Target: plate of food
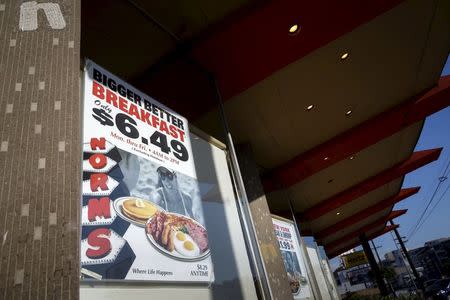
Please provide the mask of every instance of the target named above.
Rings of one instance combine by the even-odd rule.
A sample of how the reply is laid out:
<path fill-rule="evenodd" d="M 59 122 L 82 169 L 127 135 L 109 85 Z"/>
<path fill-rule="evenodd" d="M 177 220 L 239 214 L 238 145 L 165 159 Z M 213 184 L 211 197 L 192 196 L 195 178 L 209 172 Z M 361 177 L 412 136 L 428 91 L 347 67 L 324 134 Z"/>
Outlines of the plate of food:
<path fill-rule="evenodd" d="M 293 277 L 290 272 L 289 274 L 288 272 L 288 276 L 290 284 L 292 294 L 297 295 L 300 293 L 301 287 L 301 286 L 305 286 L 307 283 L 306 277 L 302 276 L 296 272 L 296 273 Z"/>
<path fill-rule="evenodd" d="M 113 205 L 115 210 L 120 217 L 125 220 L 136 225 L 141 227 L 145 227 L 146 222 L 155 215 L 158 211 L 164 211 L 164 209 L 152 202 L 148 200 L 136 197 L 130 196 L 122 197 L 115 200 Z"/>
<path fill-rule="evenodd" d="M 193 219 L 180 214 L 167 212 L 161 210 L 155 213 L 155 215 L 147 221 L 145 231 L 148 239 L 152 245 L 164 254 L 179 260 L 190 261 L 195 261 L 202 260 L 210 254 L 207 233 L 206 229 L 199 223 Z"/>
<path fill-rule="evenodd" d="M 300 291 L 300 281 L 297 279 L 290 279 L 290 285 L 292 294 L 297 295 Z"/>

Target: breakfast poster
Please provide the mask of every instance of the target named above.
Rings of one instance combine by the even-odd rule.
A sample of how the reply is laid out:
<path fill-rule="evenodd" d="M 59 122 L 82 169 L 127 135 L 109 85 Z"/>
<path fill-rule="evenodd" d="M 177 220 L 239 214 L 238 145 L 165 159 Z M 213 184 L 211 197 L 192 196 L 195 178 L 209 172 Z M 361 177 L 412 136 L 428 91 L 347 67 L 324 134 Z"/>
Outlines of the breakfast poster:
<path fill-rule="evenodd" d="M 84 82 L 82 189 L 81 227 L 81 275 L 84 280 L 118 280 L 196 282 L 209 283 L 214 279 L 207 232 L 205 227 L 201 199 L 205 192 L 196 177 L 187 120 L 94 63 L 88 60 L 85 65 Z"/>
<path fill-rule="evenodd" d="M 301 249 L 296 234 L 293 222 L 281 220 L 277 218 L 272 218 L 275 234 L 278 240 L 281 253 L 283 258 L 291 289 L 294 299 L 308 299 L 312 298 L 303 257 L 301 254 Z"/>

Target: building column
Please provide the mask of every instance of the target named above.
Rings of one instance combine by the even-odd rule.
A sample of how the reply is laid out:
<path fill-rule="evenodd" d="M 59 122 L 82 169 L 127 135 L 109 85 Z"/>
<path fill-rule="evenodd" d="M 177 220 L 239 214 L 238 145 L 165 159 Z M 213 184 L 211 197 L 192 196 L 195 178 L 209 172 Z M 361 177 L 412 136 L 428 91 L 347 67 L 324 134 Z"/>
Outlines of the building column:
<path fill-rule="evenodd" d="M 387 296 L 389 293 L 379 267 L 376 261 L 369 244 L 367 238 L 365 234 L 361 234 L 359 238 L 364 251 L 367 258 L 372 271 L 374 275 L 379 289 L 382 296 Z"/>
<path fill-rule="evenodd" d="M 253 157 L 252 151 L 249 145 L 242 145 L 237 148 L 237 154 L 242 178 L 245 184 L 246 195 L 248 199 L 254 227 L 256 232 L 256 236 L 266 275 L 273 299 L 292 299 L 292 295 L 283 260 L 279 249 L 279 245 L 273 229 L 273 225 L 271 216 L 262 184 L 260 180 L 258 169 Z"/>
<path fill-rule="evenodd" d="M 0 299 L 78 299 L 79 289 L 79 229 L 81 146 L 80 100 L 80 1 L 56 0 L 40 1 L 7 1 L 0 1 L 0 244 Z"/>

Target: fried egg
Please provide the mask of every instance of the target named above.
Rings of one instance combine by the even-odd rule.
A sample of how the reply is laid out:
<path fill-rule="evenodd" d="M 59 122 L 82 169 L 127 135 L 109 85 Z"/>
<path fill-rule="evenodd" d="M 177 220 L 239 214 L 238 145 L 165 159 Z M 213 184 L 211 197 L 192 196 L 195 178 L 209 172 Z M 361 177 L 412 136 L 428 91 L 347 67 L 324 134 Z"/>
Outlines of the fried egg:
<path fill-rule="evenodd" d="M 200 252 L 200 250 L 198 246 L 189 234 L 184 233 L 180 231 L 177 231 L 174 236 L 174 246 L 176 251 L 180 254 L 187 257 L 194 257 L 199 256 Z"/>

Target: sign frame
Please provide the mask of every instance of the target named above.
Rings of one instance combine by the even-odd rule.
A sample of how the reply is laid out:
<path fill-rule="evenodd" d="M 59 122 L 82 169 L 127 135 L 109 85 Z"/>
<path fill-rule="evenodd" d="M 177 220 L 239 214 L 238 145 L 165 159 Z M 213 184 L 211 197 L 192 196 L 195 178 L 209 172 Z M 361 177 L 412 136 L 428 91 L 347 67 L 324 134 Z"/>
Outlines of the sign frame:
<path fill-rule="evenodd" d="M 81 200 L 80 211 L 80 226 L 81 224 L 80 237 L 81 244 L 80 251 L 80 273 L 81 283 L 94 281 L 99 282 L 123 282 L 144 283 L 148 284 L 155 283 L 179 284 L 180 283 L 192 285 L 211 285 L 214 281 L 214 277 L 212 261 L 208 249 L 208 255 L 199 256 L 199 260 L 185 259 L 173 259 L 174 265 L 185 264 L 189 264 L 200 269 L 196 270 L 192 270 L 191 275 L 194 274 L 192 279 L 188 276 L 182 277 L 182 275 L 175 275 L 176 279 L 155 278 L 155 275 L 151 278 L 139 278 L 135 277 L 127 278 L 130 273 L 138 255 L 137 253 L 133 259 L 131 254 L 127 259 L 130 261 L 126 274 L 122 271 L 122 278 L 111 278 L 107 276 L 105 278 L 105 271 L 98 273 L 91 269 L 89 269 L 89 257 L 86 258 L 87 251 L 86 250 L 86 242 L 88 249 L 99 248 L 98 240 L 105 237 L 100 233 L 97 237 L 96 246 L 88 243 L 93 241 L 93 239 L 89 240 L 88 237 L 94 230 L 85 229 L 90 226 L 97 229 L 104 227 L 107 228 L 114 226 L 108 223 L 105 219 L 114 217 L 113 223 L 117 223 L 116 220 L 119 220 L 123 223 L 114 228 L 121 228 L 116 233 L 113 229 L 108 233 L 108 237 L 112 237 L 118 240 L 122 237 L 126 241 L 116 242 L 120 246 L 118 250 L 111 246 L 109 252 L 103 257 L 104 261 L 102 264 L 110 263 L 109 257 L 113 251 L 117 251 L 115 259 L 117 260 L 124 250 L 124 246 L 128 252 L 135 252 L 136 245 L 128 245 L 129 240 L 125 236 L 129 231 L 129 227 L 133 228 L 137 226 L 125 218 L 120 218 L 120 211 L 116 210 L 112 204 L 110 208 L 110 215 L 106 214 L 106 218 L 104 215 L 96 217 L 95 221 L 90 219 L 89 206 L 89 201 L 93 199 L 86 200 L 89 197 L 95 197 L 97 201 L 97 213 L 98 211 L 98 206 L 101 201 L 103 195 L 100 188 L 98 189 L 99 193 L 91 193 L 86 194 L 86 190 L 89 190 L 86 180 L 81 180 L 81 189 L 83 192 L 83 196 Z M 162 171 L 167 172 L 163 169 L 168 169 L 172 173 L 166 173 L 166 178 L 172 174 L 178 177 L 190 177 L 193 182 L 198 185 L 196 178 L 195 166 L 193 158 L 192 148 L 190 142 L 190 130 L 188 120 L 151 97 L 140 91 L 130 84 L 88 59 L 85 59 L 82 74 L 82 101 L 81 105 L 82 117 L 81 121 L 82 125 L 82 140 L 84 144 L 82 151 L 83 154 L 81 159 L 83 167 L 80 174 L 81 178 L 86 179 L 86 173 L 91 174 L 90 187 L 92 190 L 92 174 L 95 168 L 88 169 L 87 171 L 86 166 L 90 166 L 85 161 L 91 162 L 91 158 L 96 154 L 101 154 L 102 158 L 96 158 L 98 163 L 101 160 L 105 160 L 103 156 L 106 156 L 107 163 L 103 167 L 108 168 L 108 163 L 113 162 L 109 166 L 114 170 L 120 165 L 121 161 L 114 161 L 114 158 L 121 157 L 120 153 L 117 157 L 117 153 L 129 152 L 122 144 L 119 148 L 114 142 L 111 142 L 106 138 L 107 148 L 109 143 L 114 146 L 109 152 L 101 151 L 99 153 L 95 153 L 95 151 L 90 151 L 86 152 L 86 143 L 89 143 L 89 137 L 92 144 L 92 135 L 86 131 L 89 130 L 93 130 L 92 126 L 87 125 L 86 119 L 88 114 L 88 110 L 93 107 L 92 103 L 88 104 L 89 99 L 93 100 L 98 108 L 106 108 L 106 105 L 102 104 L 102 99 L 96 98 L 91 93 L 93 88 L 90 90 L 94 83 L 94 79 L 90 76 L 88 71 L 90 67 L 99 69 L 104 74 L 111 77 L 119 83 L 126 87 L 127 91 L 130 90 L 135 91 L 153 103 L 156 103 L 157 107 L 167 114 L 168 121 L 172 120 L 172 128 L 174 131 L 177 124 L 177 119 L 181 120 L 183 125 L 179 128 L 185 129 L 183 134 L 178 134 L 173 131 L 170 131 L 167 127 L 167 133 L 171 135 L 173 139 L 168 138 L 170 146 L 179 145 L 172 141 L 177 138 L 181 141 L 185 142 L 186 152 L 182 153 L 178 151 L 179 156 L 184 153 L 188 153 L 189 157 L 188 162 L 182 167 L 177 168 L 175 164 L 170 164 L 170 167 L 166 167 L 163 163 L 156 169 L 160 177 Z M 180 187 L 178 193 L 182 199 L 185 215 L 179 214 L 181 219 L 185 216 L 188 228 L 198 225 L 199 228 L 204 227 L 204 223 L 198 223 L 203 220 L 197 215 L 193 215 L 193 208 L 189 212 L 185 200 L 187 199 L 185 195 L 186 194 Z M 108 184 L 111 183 L 118 182 L 111 193 L 114 193 L 116 188 L 120 188 L 120 186 L 124 184 L 124 177 L 126 180 L 126 172 L 115 172 L 115 176 L 121 173 L 122 177 L 114 177 L 109 173 L 114 173 L 110 170 L 105 172 L 108 176 Z M 165 197 L 163 189 L 162 197 L 166 204 L 165 210 L 161 211 L 161 213 L 166 213 L 175 216 L 176 214 L 168 210 L 169 204 L 168 206 L 167 194 Z M 165 253 L 153 245 L 150 245 L 152 239 L 148 238 L 146 240 L 147 246 L 153 246 L 155 255 L 164 255 Z M 115 196 L 107 195 L 110 199 L 110 205 L 116 199 L 122 198 L 116 194 Z M 130 154 L 136 156 L 138 161 L 147 159 L 135 152 Z M 143 232 L 147 232 L 150 220 L 145 223 Z M 97 145 L 100 139 L 105 137 L 100 134 L 99 137 L 95 137 Z M 200 201 L 200 213 L 203 214 L 201 207 L 201 195 L 197 202 Z M 182 148 L 177 146 L 176 150 L 175 148 L 170 149 L 175 152 Z M 179 266 L 174 266 L 173 268 L 174 272 L 178 271 Z M 141 205 L 142 201 L 135 200 L 136 205 Z M 175 161 L 175 159 L 166 160 L 171 163 Z M 195 199 L 190 199 L 192 206 Z M 187 232 L 188 236 L 192 238 L 188 233 L 193 233 L 188 230 Z M 130 193 L 129 197 L 131 198 L 135 197 Z M 189 222 L 189 219 L 191 219 L 197 222 Z M 170 258 L 170 253 L 165 255 L 165 256 Z M 95 112 L 91 114 L 95 119 Z M 125 121 L 126 128 L 129 121 Z M 142 137 L 142 142 L 144 142 L 146 138 Z M 150 163 L 157 164 L 154 160 Z M 110 240 L 110 245 L 115 243 Z M 110 110 L 106 113 L 112 114 Z M 124 222 L 129 224 L 128 225 L 123 225 Z M 165 188 L 168 186 L 164 186 L 160 188 Z M 200 219 L 194 219 L 194 216 Z M 87 224 L 91 222 L 96 224 Z M 196 243 L 197 239 L 192 241 Z M 174 158 L 178 158 L 176 154 Z M 93 167 L 92 162 L 90 168 Z M 153 243 L 157 242 L 153 239 Z M 85 252 L 81 252 L 83 248 Z M 149 275 L 150 273 L 150 269 L 148 269 Z M 203 274 L 198 276 L 195 274 Z M 110 152 L 114 152 L 116 153 L 111 154 Z M 106 85 L 104 89 L 108 88 Z M 119 92 L 113 91 L 117 94 Z M 106 120 L 110 118 L 107 116 Z M 106 205 L 102 208 L 105 209 Z M 122 229 L 126 226 L 125 230 Z M 117 114 L 116 116 L 116 122 L 117 120 Z M 170 114 L 173 117 L 169 117 Z M 159 141 L 162 142 L 161 138 Z M 149 143 L 148 139 L 146 142 Z M 118 150 L 116 151 L 116 146 Z"/>

